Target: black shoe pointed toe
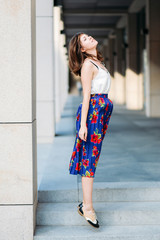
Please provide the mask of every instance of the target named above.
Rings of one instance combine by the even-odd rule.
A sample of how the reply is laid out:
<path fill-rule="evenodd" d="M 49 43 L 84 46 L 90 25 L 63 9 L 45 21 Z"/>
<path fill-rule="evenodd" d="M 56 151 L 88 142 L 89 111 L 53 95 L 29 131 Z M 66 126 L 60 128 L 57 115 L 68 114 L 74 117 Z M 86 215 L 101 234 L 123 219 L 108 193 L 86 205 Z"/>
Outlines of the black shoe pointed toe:
<path fill-rule="evenodd" d="M 89 220 L 87 220 L 89 224 L 96 228 L 99 228 L 99 223 L 97 219 L 95 220 L 97 221 L 96 224 Z"/>

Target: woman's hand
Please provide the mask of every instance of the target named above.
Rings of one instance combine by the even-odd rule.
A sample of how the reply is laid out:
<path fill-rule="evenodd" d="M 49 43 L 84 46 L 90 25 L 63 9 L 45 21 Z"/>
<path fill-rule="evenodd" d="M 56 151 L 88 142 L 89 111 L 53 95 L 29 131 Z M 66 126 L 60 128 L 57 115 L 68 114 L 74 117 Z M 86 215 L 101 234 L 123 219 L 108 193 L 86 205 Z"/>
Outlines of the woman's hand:
<path fill-rule="evenodd" d="M 79 132 L 79 137 L 84 141 L 88 140 L 87 139 L 87 130 L 88 132 L 87 126 L 81 126 Z"/>

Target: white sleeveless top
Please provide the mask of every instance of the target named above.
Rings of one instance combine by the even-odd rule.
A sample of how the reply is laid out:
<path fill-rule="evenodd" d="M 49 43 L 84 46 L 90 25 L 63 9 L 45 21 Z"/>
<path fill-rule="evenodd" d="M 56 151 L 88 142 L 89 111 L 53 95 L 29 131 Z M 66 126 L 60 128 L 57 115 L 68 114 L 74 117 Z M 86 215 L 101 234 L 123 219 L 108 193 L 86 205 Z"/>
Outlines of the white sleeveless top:
<path fill-rule="evenodd" d="M 109 93 L 111 85 L 111 79 L 110 74 L 108 70 L 107 71 L 104 69 L 100 67 L 94 62 L 91 59 L 90 61 L 98 67 L 98 72 L 96 76 L 92 79 L 91 88 L 91 94 L 98 93 L 102 93 L 106 94 Z"/>

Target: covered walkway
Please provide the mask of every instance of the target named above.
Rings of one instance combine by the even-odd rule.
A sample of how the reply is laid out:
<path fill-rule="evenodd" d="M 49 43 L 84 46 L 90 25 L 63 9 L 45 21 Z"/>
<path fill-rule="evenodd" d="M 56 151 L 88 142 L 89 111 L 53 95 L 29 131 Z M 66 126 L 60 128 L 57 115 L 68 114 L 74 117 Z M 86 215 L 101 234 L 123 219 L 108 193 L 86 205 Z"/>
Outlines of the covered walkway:
<path fill-rule="evenodd" d="M 160 124 L 160 118 L 147 118 L 145 115 L 144 110 L 128 110 L 122 105 L 114 104 L 113 114 L 102 146 L 101 154 L 96 171 L 94 182 L 109 182 L 154 181 L 160 181 L 160 163 L 159 159 L 160 153 L 160 130 L 159 132 Z M 53 144 L 38 144 L 38 174 L 39 190 L 44 190 L 57 188 L 68 189 L 73 187 L 77 188 L 77 181 L 81 182 L 81 175 L 76 176 L 68 174 L 68 167 L 75 139 L 76 113 L 79 104 L 82 100 L 82 97 L 70 94 L 68 97 L 61 119 L 56 128 L 56 136 Z"/>
<path fill-rule="evenodd" d="M 34 240 L 77 239 L 91 240 L 92 239 L 98 240 L 102 239 L 111 240 L 113 239 L 118 240 L 149 240 L 153 239 L 158 240 L 160 236 L 160 228 L 159 224 L 160 214 L 160 163 L 159 159 L 160 153 L 160 131 L 159 133 L 160 122 L 160 118 L 147 118 L 143 110 L 128 110 L 123 106 L 118 105 L 114 103 L 114 108 L 106 136 L 103 141 L 102 150 L 99 160 L 94 180 L 93 189 L 93 202 L 96 213 L 100 223 L 100 229 L 96 230 L 89 226 L 85 220 L 77 212 L 77 205 L 81 202 L 83 198 L 81 182 L 81 176 L 70 175 L 68 171 L 68 167 L 75 139 L 75 119 L 77 107 L 82 100 L 82 97 L 69 94 L 60 121 L 56 128 L 56 134 L 54 144 L 38 144 L 38 202 L 36 223 L 37 223 Z"/>
<path fill-rule="evenodd" d="M 160 131 L 160 33 L 159 29 L 160 15 L 160 1 L 154 0 L 91 0 L 87 1 L 65 0 L 32 0 L 10 1 L 2 0 L 0 5 L 1 33 L 0 47 L 1 59 L 0 103 L 0 213 L 1 217 L 0 226 L 0 240 L 32 240 L 83 239 L 98 239 L 131 240 L 160 240 L 160 235 L 160 206 Z M 113 114 L 104 141 L 95 176 L 93 198 L 102 229 L 101 235 L 94 235 L 86 225 L 86 233 L 83 228 L 87 223 L 76 212 L 77 203 L 82 200 L 81 176 L 69 175 L 68 167 L 75 139 L 75 117 L 78 105 L 82 100 L 82 96 L 72 95 L 71 91 L 79 80 L 72 75 L 68 66 L 68 45 L 71 38 L 77 31 L 82 31 L 98 40 L 98 46 L 103 55 L 105 64 L 111 75 L 112 81 L 109 96 L 114 104 Z M 108 229 L 104 233 L 103 229 Z M 111 237 L 107 237 L 109 233 Z"/>

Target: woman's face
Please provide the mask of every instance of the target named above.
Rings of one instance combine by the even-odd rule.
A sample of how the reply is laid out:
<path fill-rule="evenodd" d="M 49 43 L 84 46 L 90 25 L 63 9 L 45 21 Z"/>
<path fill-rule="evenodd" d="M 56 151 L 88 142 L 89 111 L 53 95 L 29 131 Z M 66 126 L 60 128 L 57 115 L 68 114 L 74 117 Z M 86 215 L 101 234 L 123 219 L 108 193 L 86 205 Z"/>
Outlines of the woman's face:
<path fill-rule="evenodd" d="M 93 37 L 86 34 L 81 34 L 80 37 L 80 42 L 82 47 L 81 50 L 82 52 L 86 52 L 86 51 L 91 49 L 96 48 L 96 47 L 98 43 L 98 41 L 96 41 Z"/>

